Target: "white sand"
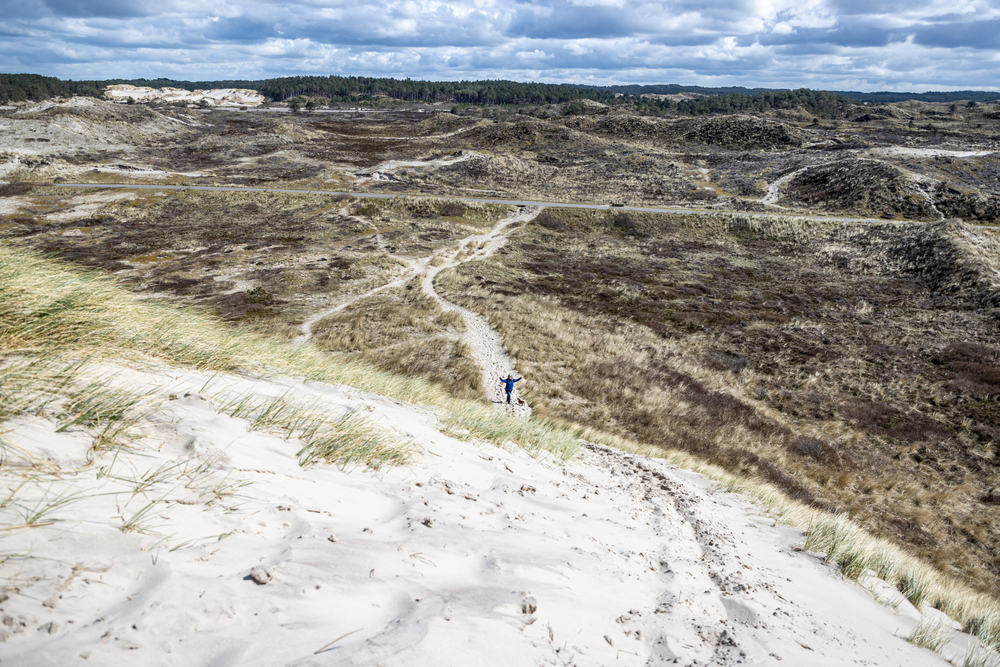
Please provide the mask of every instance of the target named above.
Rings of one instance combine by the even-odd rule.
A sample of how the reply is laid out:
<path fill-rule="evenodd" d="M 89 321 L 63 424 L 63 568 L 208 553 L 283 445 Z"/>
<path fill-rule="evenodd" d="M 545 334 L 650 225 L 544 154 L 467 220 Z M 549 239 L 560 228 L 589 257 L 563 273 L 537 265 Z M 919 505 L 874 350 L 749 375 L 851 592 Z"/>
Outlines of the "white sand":
<path fill-rule="evenodd" d="M 35 417 L 3 425 L 10 445 L 0 493 L 16 497 L 0 511 L 5 527 L 24 523 L 27 514 L 57 499 L 72 500 L 38 520 L 49 525 L 5 532 L 2 566 L 7 598 L 0 604 L 0 663 L 15 665 L 407 665 L 793 665 L 945 665 L 941 657 L 903 641 L 915 620 L 876 603 L 863 588 L 844 581 L 831 566 L 793 548 L 801 533 L 782 527 L 695 474 L 652 460 L 590 446 L 570 464 L 530 458 L 523 450 L 465 443 L 439 433 L 431 412 L 354 390 L 282 380 L 271 382 L 162 369 L 149 371 L 110 368 L 113 384 L 177 394 L 247 392 L 315 401 L 336 410 L 356 409 L 412 443 L 414 463 L 375 474 L 324 466 L 302 469 L 295 460 L 299 442 L 246 429 L 246 423 L 220 414 L 196 395 L 167 402 L 140 427 L 146 436 L 132 452 L 104 453 L 86 468 L 87 433 L 55 433 L 51 423 Z M 256 567 L 272 578 L 262 586 L 247 578 Z M 119 527 L 144 510 L 133 533 Z M 218 498 L 210 491 L 227 485 L 237 492 Z"/>
<path fill-rule="evenodd" d="M 108 86 L 105 92 L 106 97 L 116 101 L 126 101 L 131 97 L 137 102 L 150 102 L 155 101 L 197 103 L 203 100 L 214 106 L 258 106 L 268 99 L 257 91 L 248 89 L 218 89 L 189 91 L 181 89 L 167 87 L 155 89 L 150 87 L 138 87 L 126 84 Z"/>

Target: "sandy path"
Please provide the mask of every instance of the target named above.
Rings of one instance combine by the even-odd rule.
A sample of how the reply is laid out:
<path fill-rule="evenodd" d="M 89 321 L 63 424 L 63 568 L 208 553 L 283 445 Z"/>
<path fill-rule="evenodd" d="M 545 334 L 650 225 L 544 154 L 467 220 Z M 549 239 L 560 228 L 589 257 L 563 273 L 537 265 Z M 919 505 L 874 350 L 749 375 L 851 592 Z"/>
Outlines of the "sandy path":
<path fill-rule="evenodd" d="M 318 311 L 306 319 L 301 326 L 301 333 L 293 340 L 293 344 L 300 345 L 306 343 L 311 339 L 315 325 L 324 318 L 341 311 L 358 301 L 375 295 L 389 289 L 401 286 L 420 273 L 426 266 L 431 258 L 417 259 L 402 257 L 396 257 L 408 265 L 404 275 L 397 279 L 344 301 L 334 306 Z M 379 250 L 388 253 L 386 245 L 378 227 L 372 221 L 349 214 L 349 203 L 337 212 L 342 216 L 369 226 L 373 229 L 375 243 Z"/>
<path fill-rule="evenodd" d="M 412 141 L 410 142 L 449 138 L 492 123 L 488 121 L 482 122 L 449 132 L 438 134 L 409 137 L 402 137 L 395 135 L 370 135 L 364 137 L 367 139 L 391 140 L 404 141 Z M 358 138 L 358 135 L 332 132 L 328 132 L 332 136 L 337 136 L 352 139 Z M 335 113 L 330 110 L 323 113 Z M 349 110 L 342 113 L 352 113 Z"/>
<path fill-rule="evenodd" d="M 428 257 L 417 259 L 402 257 L 397 258 L 408 263 L 408 267 L 400 278 L 353 297 L 334 306 L 316 312 L 303 322 L 300 335 L 293 342 L 302 345 L 311 339 L 315 325 L 324 318 L 341 311 L 359 301 L 395 287 L 400 287 L 419 275 L 423 291 L 438 303 L 445 312 L 458 312 L 462 317 L 467 327 L 462 339 L 469 347 L 476 363 L 482 370 L 483 387 L 489 400 L 516 416 L 529 416 L 532 410 L 526 405 L 507 405 L 498 377 L 515 374 L 513 363 L 505 351 L 502 339 L 485 318 L 442 297 L 434 288 L 434 279 L 444 269 L 451 268 L 468 261 L 487 258 L 507 241 L 503 233 L 509 227 L 529 220 L 537 214 L 539 209 L 535 207 L 524 207 L 520 211 L 500 220 L 488 233 L 466 236 L 454 247 L 439 251 Z M 375 232 L 376 245 L 384 251 L 385 245 L 375 223 L 349 215 L 346 207 L 340 213 L 371 226 Z M 516 384 L 514 396 L 518 394 Z"/>
<path fill-rule="evenodd" d="M 508 406 L 504 403 L 505 397 L 498 378 L 515 373 L 513 363 L 505 351 L 501 337 L 485 318 L 469 310 L 448 301 L 438 294 L 434 287 L 434 279 L 442 270 L 456 266 L 467 261 L 487 258 L 507 240 L 501 233 L 509 226 L 528 221 L 537 214 L 538 208 L 526 208 L 502 220 L 487 234 L 466 237 L 444 263 L 427 269 L 421 282 L 423 291 L 432 298 L 447 312 L 458 312 L 463 318 L 467 327 L 463 339 L 469 347 L 476 362 L 482 370 L 483 386 L 489 399 L 514 415 L 526 417 L 532 412 L 528 405 L 513 404 Z M 516 383 L 513 397 L 518 395 Z"/>
<path fill-rule="evenodd" d="M 759 200 L 762 204 L 773 206 L 779 208 L 784 208 L 777 204 L 781 195 L 781 186 L 788 182 L 801 173 L 817 165 L 811 165 L 799 169 L 783 176 L 768 186 L 766 195 Z"/>
<path fill-rule="evenodd" d="M 873 155 L 888 156 L 902 156 L 922 158 L 931 157 L 949 157 L 960 158 L 981 157 L 998 152 L 994 150 L 984 151 L 963 151 L 944 149 L 917 148 L 898 146 L 890 146 L 871 149 L 865 151 Z"/>
<path fill-rule="evenodd" d="M 909 176 L 914 189 L 923 194 L 932 209 L 939 217 L 938 222 L 945 220 L 945 216 L 937 207 L 933 197 L 930 192 L 925 186 L 930 185 L 934 181 L 931 179 L 922 178 L 910 172 Z"/>
<path fill-rule="evenodd" d="M 376 181 L 385 180 L 387 176 L 391 179 L 399 179 L 391 172 L 403 168 L 438 168 L 451 165 L 468 160 L 474 154 L 467 150 L 460 155 L 434 160 L 425 161 L 417 160 L 388 160 L 377 165 L 370 170 L 358 172 L 366 175 L 356 175 L 355 182 L 360 183 L 372 180 Z"/>

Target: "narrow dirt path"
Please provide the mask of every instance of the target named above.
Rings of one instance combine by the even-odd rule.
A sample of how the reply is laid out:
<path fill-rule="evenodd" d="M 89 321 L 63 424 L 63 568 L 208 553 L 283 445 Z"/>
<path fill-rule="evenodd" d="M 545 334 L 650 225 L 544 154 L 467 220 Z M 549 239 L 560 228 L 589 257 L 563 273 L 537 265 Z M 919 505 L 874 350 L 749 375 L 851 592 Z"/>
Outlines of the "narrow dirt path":
<path fill-rule="evenodd" d="M 811 168 L 816 165 L 808 165 L 783 176 L 769 185 L 768 185 L 766 195 L 759 200 L 760 203 L 778 208 L 784 208 L 777 204 L 781 195 L 781 186 L 788 182 L 801 173 Z"/>
<path fill-rule="evenodd" d="M 938 222 L 945 220 L 945 216 L 937 207 L 933 196 L 928 188 L 931 184 L 917 177 L 917 175 L 911 173 L 909 175 L 912 185 L 919 193 L 923 194 L 932 209 L 939 217 Z"/>
<path fill-rule="evenodd" d="M 341 311 L 360 300 L 370 297 L 387 290 L 404 285 L 426 268 L 431 258 L 416 259 L 397 257 L 408 265 L 403 275 L 395 280 L 350 298 L 331 307 L 320 310 L 306 318 L 301 327 L 299 335 L 293 340 L 293 344 L 300 345 L 309 341 L 312 337 L 315 325 L 324 318 Z M 339 210 L 339 214 L 369 226 L 373 229 L 376 247 L 383 252 L 387 252 L 386 245 L 378 227 L 371 221 L 350 214 L 348 205 Z"/>
<path fill-rule="evenodd" d="M 423 291 L 437 302 L 443 310 L 460 314 L 465 322 L 466 330 L 463 339 L 470 349 L 475 361 L 482 371 L 483 386 L 488 398 L 501 409 L 516 416 L 525 417 L 531 415 L 531 408 L 526 403 L 520 404 L 516 385 L 513 394 L 515 402 L 510 405 L 505 404 L 505 395 L 501 388 L 500 378 L 515 373 L 513 363 L 505 351 L 501 337 L 485 318 L 467 309 L 452 303 L 437 293 L 434 287 L 434 279 L 442 271 L 468 261 L 487 258 L 507 241 L 502 233 L 509 226 L 530 220 L 541 209 L 526 207 L 502 220 L 488 233 L 466 237 L 448 256 L 444 257 L 444 262 L 428 268 L 425 272 L 421 283 Z"/>
<path fill-rule="evenodd" d="M 455 312 L 461 315 L 467 328 L 461 339 L 469 346 L 475 361 L 482 371 L 483 386 L 488 399 L 502 410 L 519 417 L 526 417 L 532 413 L 528 404 L 506 404 L 499 377 L 515 373 L 513 363 L 505 351 L 501 337 L 485 318 L 442 297 L 434 288 L 434 280 L 440 272 L 468 261 L 487 258 L 506 242 L 504 231 L 511 226 L 528 221 L 538 213 L 539 207 L 521 207 L 518 211 L 502 219 L 488 233 L 471 235 L 462 239 L 457 245 L 418 259 L 397 257 L 409 265 L 403 275 L 397 279 L 315 313 L 303 322 L 300 335 L 293 340 L 294 344 L 304 344 L 311 339 L 315 325 L 324 318 L 341 311 L 359 301 L 395 287 L 400 287 L 416 277 L 421 277 L 422 290 L 446 312 Z M 346 207 L 341 214 L 355 219 L 374 228 L 376 245 L 382 250 L 386 250 L 380 232 L 374 223 L 348 214 Z M 515 384 L 514 398 L 518 398 Z"/>

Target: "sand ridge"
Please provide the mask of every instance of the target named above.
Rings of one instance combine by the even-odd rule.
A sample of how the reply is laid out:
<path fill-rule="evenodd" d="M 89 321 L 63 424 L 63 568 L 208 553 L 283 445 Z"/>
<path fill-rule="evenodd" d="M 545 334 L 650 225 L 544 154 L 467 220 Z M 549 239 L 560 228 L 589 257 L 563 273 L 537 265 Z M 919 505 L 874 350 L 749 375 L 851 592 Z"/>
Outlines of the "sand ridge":
<path fill-rule="evenodd" d="M 802 533 L 773 526 L 773 521 L 701 477 L 663 462 L 590 445 L 568 464 L 520 450 L 462 442 L 441 433 L 431 412 L 356 390 L 284 379 L 268 381 L 150 367 L 104 367 L 114 386 L 174 394 L 141 427 L 145 435 L 131 450 L 103 453 L 89 466 L 79 467 L 87 439 L 73 433 L 55 434 L 45 419 L 25 418 L 5 434 L 26 455 L 61 469 L 54 491 L 77 498 L 73 506 L 50 513 L 48 525 L 9 533 L 6 546 L 15 552 L 30 546 L 34 558 L 8 561 L 4 567 L 18 584 L 2 603 L 5 622 L 0 657 L 14 664 L 319 665 L 672 665 L 853 665 L 859 660 L 882 666 L 946 665 L 942 659 L 901 639 L 916 622 L 885 607 L 822 561 L 793 549 Z M 364 412 L 373 423 L 407 438 L 416 453 L 415 462 L 373 475 L 326 466 L 301 468 L 295 455 L 299 442 L 257 430 L 218 411 L 226 396 L 248 394 L 317 402 L 330 409 Z M 211 472 L 184 485 L 173 482 L 133 484 L 168 466 L 204 466 Z M 200 490 L 224 483 L 237 491 L 205 505 Z M 152 503 L 136 530 L 122 531 L 116 526 Z M 22 492 L 46 493 L 29 484 Z"/>

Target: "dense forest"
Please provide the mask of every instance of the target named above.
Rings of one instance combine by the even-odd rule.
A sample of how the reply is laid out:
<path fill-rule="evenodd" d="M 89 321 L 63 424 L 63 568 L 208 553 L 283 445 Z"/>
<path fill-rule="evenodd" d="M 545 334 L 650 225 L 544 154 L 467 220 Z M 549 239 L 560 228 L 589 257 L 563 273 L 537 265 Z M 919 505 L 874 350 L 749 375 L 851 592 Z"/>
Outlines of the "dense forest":
<path fill-rule="evenodd" d="M 387 78 L 320 76 L 303 76 L 271 79 L 259 81 L 235 80 L 191 82 L 165 79 L 108 80 L 106 84 L 126 84 L 155 87 L 173 87 L 188 90 L 219 88 L 251 88 L 277 101 L 302 96 L 320 97 L 340 101 L 361 98 L 388 97 L 409 101 L 421 100 L 479 104 L 526 104 L 559 103 L 584 98 L 607 102 L 615 99 L 615 93 L 606 89 L 593 89 L 565 84 L 523 83 L 501 80 L 442 82 Z"/>
<path fill-rule="evenodd" d="M 827 92 L 857 101 L 873 103 L 889 103 L 913 100 L 934 103 L 942 103 L 971 100 L 981 103 L 1000 100 L 1000 92 L 965 90 L 957 91 L 919 93 L 882 91 L 878 92 L 832 91 Z M 672 95 L 682 93 L 694 93 L 709 96 L 733 94 L 744 95 L 755 95 L 771 92 L 787 92 L 788 89 L 731 87 L 707 87 L 672 84 L 657 84 L 653 85 L 622 85 L 592 88 L 634 96 L 649 95 Z"/>
<path fill-rule="evenodd" d="M 57 78 L 31 74 L 0 74 L 0 103 L 16 102 L 29 100 L 34 101 L 48 99 L 54 97 L 65 97 L 74 95 L 100 97 L 106 84 L 99 81 L 83 81 L 61 80 Z"/>
<path fill-rule="evenodd" d="M 254 80 L 181 81 L 169 79 L 112 79 L 101 81 L 73 81 L 31 74 L 0 74 L 0 103 L 43 100 L 52 97 L 78 95 L 99 97 L 107 85 L 127 84 L 157 88 L 171 87 L 189 90 L 220 88 L 244 88 L 256 90 L 278 102 L 301 97 L 323 98 L 338 102 L 385 97 L 408 101 L 438 101 L 481 105 L 558 104 L 587 99 L 609 104 L 633 104 L 646 114 L 659 115 L 671 111 L 689 115 L 761 111 L 800 107 L 814 114 L 827 117 L 836 116 L 852 102 L 884 103 L 911 100 L 942 102 L 973 100 L 981 103 L 1000 100 L 1000 92 L 968 91 L 920 93 L 872 93 L 730 87 L 713 88 L 672 84 L 660 85 L 585 86 L 570 84 L 525 83 L 503 80 L 461 81 L 425 81 L 408 79 L 329 76 L 302 76 Z M 694 93 L 703 96 L 678 102 L 642 96 L 647 95 L 672 95 L 681 93 Z"/>
<path fill-rule="evenodd" d="M 691 85 L 667 84 L 643 85 L 634 84 L 630 85 L 598 86 L 580 86 L 586 88 L 591 88 L 597 90 L 606 90 L 616 94 L 635 96 L 648 95 L 674 95 L 682 93 L 692 93 L 704 95 L 735 94 L 748 95 L 784 89 L 733 87 L 706 87 Z"/>
<path fill-rule="evenodd" d="M 875 103 L 888 103 L 908 101 L 912 100 L 933 103 L 943 103 L 970 100 L 979 103 L 985 103 L 1000 100 L 1000 92 L 963 90 L 965 91 L 915 93 L 880 92 L 867 93 L 850 91 L 839 93 L 854 100 Z"/>
<path fill-rule="evenodd" d="M 830 117 L 837 117 L 855 104 L 853 100 L 836 93 L 806 89 L 788 91 L 769 91 L 750 95 L 730 93 L 684 100 L 677 103 L 676 108 L 681 113 L 689 115 L 701 115 L 721 113 L 760 112 L 776 109 L 791 109 L 800 107 L 817 116 Z"/>

